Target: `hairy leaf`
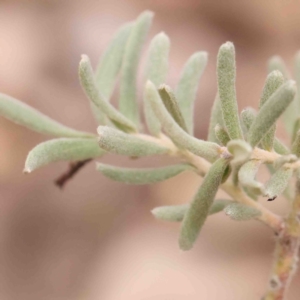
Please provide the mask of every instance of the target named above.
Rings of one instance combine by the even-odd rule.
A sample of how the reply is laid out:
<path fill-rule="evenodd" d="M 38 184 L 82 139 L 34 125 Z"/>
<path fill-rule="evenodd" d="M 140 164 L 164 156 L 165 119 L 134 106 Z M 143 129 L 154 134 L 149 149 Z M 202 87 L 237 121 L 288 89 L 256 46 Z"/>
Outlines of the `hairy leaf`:
<path fill-rule="evenodd" d="M 152 40 L 149 47 L 145 76 L 146 80 L 152 81 L 155 85 L 157 87 L 165 82 L 167 74 L 168 68 L 168 62 L 170 46 L 170 41 L 167 35 L 163 32 L 156 35 Z M 146 121 L 149 131 L 152 135 L 156 136 L 160 133 L 161 129 L 161 125 L 159 121 L 155 115 L 149 102 L 146 98 L 146 96 L 144 93 L 144 112 Z"/>
<path fill-rule="evenodd" d="M 194 123 L 193 119 L 194 107 L 194 103 L 196 96 L 200 78 L 203 73 L 207 63 L 207 52 L 197 52 L 190 57 L 186 63 L 183 69 L 176 91 L 176 97 L 178 100 L 179 106 L 188 129 L 189 134 L 193 134 L 193 129 Z"/>
<path fill-rule="evenodd" d="M 109 101 L 113 91 L 115 84 L 117 76 L 121 68 L 122 60 L 125 46 L 132 27 L 132 23 L 128 23 L 121 27 L 116 33 L 101 57 L 100 61 L 97 67 L 95 77 L 97 85 L 103 96 Z M 106 124 L 107 122 L 105 115 L 92 101 L 90 101 L 91 107 L 98 124 Z"/>
<path fill-rule="evenodd" d="M 153 155 L 164 154 L 168 153 L 168 149 L 154 142 L 145 140 L 133 135 L 125 133 L 113 128 L 106 126 L 99 126 L 97 130 L 99 135 L 99 143 L 100 147 L 109 152 L 117 154 L 136 157 Z"/>
<path fill-rule="evenodd" d="M 260 101 L 260 108 L 263 106 L 270 97 L 284 82 L 284 78 L 281 72 L 277 70 L 275 70 L 268 75 L 262 94 Z M 271 128 L 266 134 L 263 138 L 261 142 L 262 148 L 268 151 L 272 151 L 273 149 L 274 140 L 276 128 L 276 124 L 274 124 Z"/>
<path fill-rule="evenodd" d="M 139 61 L 143 45 L 146 39 L 147 34 L 152 23 L 153 13 L 149 11 L 145 11 L 139 16 L 134 24 L 127 42 L 123 59 L 121 74 L 120 92 L 119 105 L 120 112 L 126 116 L 129 119 L 135 123 L 138 128 L 139 125 L 139 111 L 136 96 L 136 85 L 138 66 Z"/>
<path fill-rule="evenodd" d="M 82 86 L 87 96 L 109 119 L 119 128 L 127 132 L 135 132 L 136 128 L 133 122 L 132 122 L 123 115 L 113 107 L 101 93 L 98 89 L 94 76 L 91 64 L 89 59 L 87 55 L 82 55 L 82 58 L 80 62 L 79 69 L 79 75 Z"/>
<path fill-rule="evenodd" d="M 151 212 L 155 217 L 155 218 L 166 221 L 181 222 L 183 219 L 190 206 L 190 204 L 183 204 L 181 205 L 163 206 L 154 208 Z M 214 200 L 213 204 L 212 205 L 209 210 L 209 215 L 215 214 L 223 210 L 228 204 L 232 203 L 232 201 L 230 200 Z"/>
<path fill-rule="evenodd" d="M 278 196 L 283 193 L 287 186 L 293 174 L 293 170 L 291 169 L 285 168 L 283 165 L 283 167 L 277 170 L 272 176 L 266 184 L 265 187 L 265 195 L 270 199 L 268 200 L 273 200 Z"/>
<path fill-rule="evenodd" d="M 236 77 L 235 52 L 234 46 L 231 42 L 227 42 L 221 46 L 218 54 L 217 65 L 218 90 L 221 102 L 222 113 L 225 126 L 229 135 L 231 139 L 243 139 L 242 129 L 241 128 L 238 113 L 238 107 L 236 97 L 235 83 Z"/>
<path fill-rule="evenodd" d="M 299 129 L 297 133 L 294 141 L 291 148 L 292 153 L 298 156 L 299 158 L 300 156 L 300 131 Z"/>
<path fill-rule="evenodd" d="M 170 114 L 176 122 L 183 130 L 187 132 L 188 130 L 184 119 L 181 112 L 176 98 L 170 87 L 164 84 L 159 86 L 159 93 L 164 104 L 166 108 Z"/>
<path fill-rule="evenodd" d="M 158 168 L 133 169 L 117 167 L 112 166 L 98 163 L 97 166 L 97 170 L 101 172 L 104 175 L 116 181 L 122 182 L 130 184 L 138 184 L 136 185 L 150 184 L 166 180 L 175 176 L 185 171 L 189 170 L 193 170 L 192 166 L 188 164 L 181 164 L 164 167 Z"/>
<path fill-rule="evenodd" d="M 97 139 L 77 138 L 58 138 L 60 139 L 55 139 L 44 142 L 38 145 L 30 151 L 26 159 L 24 172 L 29 173 L 41 167 L 49 164 L 54 162 L 63 161 L 78 161 L 102 156 L 105 152 L 100 148 L 97 142 Z"/>
<path fill-rule="evenodd" d="M 225 128 L 221 127 L 218 123 L 215 128 L 215 136 L 219 144 L 225 147 L 230 140 L 230 138 Z"/>
<path fill-rule="evenodd" d="M 248 107 L 243 110 L 242 109 L 241 115 L 241 119 L 243 127 L 245 133 L 247 133 L 249 129 L 254 121 L 256 116 L 256 112 L 255 109 L 251 108 L 252 107 Z"/>
<path fill-rule="evenodd" d="M 209 125 L 208 137 L 208 141 L 218 143 L 218 140 L 215 134 L 215 128 L 218 123 L 221 126 L 223 126 L 223 120 L 221 106 L 220 102 L 219 95 L 217 94 L 214 101 L 211 112 L 210 120 Z"/>
<path fill-rule="evenodd" d="M 192 248 L 207 217 L 220 184 L 224 173 L 228 164 L 228 160 L 223 158 L 219 158 L 216 162 L 214 162 L 208 172 L 205 176 L 202 184 L 191 203 L 189 208 L 184 217 L 182 225 L 181 230 L 179 241 L 180 248 L 183 250 L 188 250 Z"/>
<path fill-rule="evenodd" d="M 261 212 L 257 209 L 253 207 L 248 206 L 241 203 L 232 203 L 225 207 L 224 212 L 225 210 L 226 215 L 228 215 L 231 219 L 239 221 L 244 221 L 254 219 L 260 216 L 261 214 Z"/>
<path fill-rule="evenodd" d="M 249 160 L 249 161 L 242 165 L 242 166 L 239 171 L 238 175 L 239 181 L 242 185 L 244 187 L 249 191 L 255 195 L 261 195 L 265 194 L 265 192 L 263 184 L 259 182 L 255 179 L 256 175 L 261 164 L 261 161 L 257 160 Z"/>
<path fill-rule="evenodd" d="M 74 129 L 68 127 L 52 119 L 33 108 L 26 104 L 10 96 L 0 93 L 0 115 L 14 122 L 15 123 L 37 132 L 49 135 L 60 137 L 95 137 L 94 135 L 89 133 L 78 131 Z"/>
<path fill-rule="evenodd" d="M 163 103 L 157 90 L 152 82 L 148 81 L 146 85 L 146 90 L 147 98 L 150 102 L 154 112 L 160 121 L 165 131 L 168 135 L 176 144 L 184 149 L 187 149 L 196 155 L 201 156 L 210 161 L 215 160 L 219 155 L 218 151 L 220 147 L 215 143 L 203 141 L 195 138 L 186 133 L 175 121 L 169 113 Z"/>
<path fill-rule="evenodd" d="M 258 113 L 248 132 L 248 139 L 250 144 L 254 147 L 262 140 L 265 135 L 271 128 L 276 121 L 291 102 L 293 101 L 296 91 L 295 83 L 292 81 L 288 81 L 279 88 L 269 99 L 262 107 Z"/>

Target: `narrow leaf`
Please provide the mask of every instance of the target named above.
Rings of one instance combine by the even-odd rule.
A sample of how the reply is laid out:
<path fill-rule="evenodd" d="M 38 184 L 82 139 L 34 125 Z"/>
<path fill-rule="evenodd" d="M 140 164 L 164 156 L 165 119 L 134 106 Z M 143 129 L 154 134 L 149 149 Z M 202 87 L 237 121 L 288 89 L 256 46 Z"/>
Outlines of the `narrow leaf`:
<path fill-rule="evenodd" d="M 261 214 L 261 212 L 257 209 L 253 207 L 248 206 L 241 203 L 232 203 L 225 207 L 224 212 L 232 219 L 238 221 L 244 221 L 254 219 L 260 216 Z"/>
<path fill-rule="evenodd" d="M 220 102 L 219 95 L 217 94 L 214 101 L 211 112 L 209 127 L 208 136 L 208 141 L 209 141 L 217 143 L 218 141 L 217 137 L 215 135 L 215 128 L 218 123 L 221 126 L 223 126 L 223 120 L 221 106 Z"/>
<path fill-rule="evenodd" d="M 241 121 L 245 134 L 246 134 L 254 121 L 256 116 L 256 110 L 250 107 L 245 108 L 247 109 L 242 110 L 241 115 Z"/>
<path fill-rule="evenodd" d="M 260 101 L 260 109 L 274 93 L 284 82 L 284 77 L 280 71 L 276 70 L 268 74 L 267 78 L 262 94 Z M 276 128 L 276 124 L 274 124 L 264 137 L 261 142 L 262 148 L 268 151 L 272 151 L 273 149 L 274 140 Z"/>
<path fill-rule="evenodd" d="M 293 101 L 296 91 L 295 83 L 292 81 L 288 81 L 279 88 L 269 99 L 262 107 L 256 116 L 255 121 L 251 126 L 248 133 L 248 139 L 250 144 L 254 147 L 262 140 L 265 135 L 271 128 L 276 121 L 284 111 L 291 102 Z"/>
<path fill-rule="evenodd" d="M 214 161 L 219 156 L 219 152 L 220 146 L 214 143 L 201 140 L 195 138 L 186 133 L 175 121 L 169 113 L 163 103 L 157 90 L 151 81 L 147 81 L 146 88 L 147 98 L 150 102 L 153 110 L 160 121 L 165 131 L 170 138 L 179 146 L 190 151 L 195 154 L 204 158 L 210 161 Z"/>
<path fill-rule="evenodd" d="M 181 230 L 179 241 L 180 248 L 183 250 L 188 250 L 192 248 L 206 219 L 208 215 L 214 199 L 222 179 L 223 175 L 228 164 L 228 160 L 223 158 L 219 158 L 216 162 L 213 163 L 209 171 L 205 176 L 202 184 L 191 203 L 189 208 L 184 217 L 182 225 Z"/>
<path fill-rule="evenodd" d="M 168 62 L 170 46 L 170 41 L 167 35 L 162 32 L 156 35 L 152 40 L 149 47 L 148 58 L 147 57 L 146 68 L 145 79 L 152 81 L 155 85 L 157 87 L 165 82 L 167 74 L 168 68 Z M 146 95 L 144 94 L 144 112 L 147 125 L 150 133 L 155 136 L 158 136 L 161 130 L 161 126 L 159 121 L 156 117 L 148 100 L 145 99 Z"/>
<path fill-rule="evenodd" d="M 261 161 L 257 160 L 251 160 L 247 162 L 240 168 L 238 175 L 239 179 L 239 181 L 242 186 L 255 195 L 261 195 L 265 194 L 264 185 L 256 180 L 256 175 L 258 171 L 261 164 Z"/>
<path fill-rule="evenodd" d="M 294 124 L 293 132 L 292 137 L 292 143 L 294 142 L 297 136 L 297 134 L 300 129 L 300 117 L 298 118 L 297 119 Z M 298 94 L 298 91 L 297 92 Z"/>
<path fill-rule="evenodd" d="M 187 125 L 188 131 L 191 134 L 193 134 L 193 128 L 194 124 L 193 117 L 194 107 L 194 103 L 196 96 L 200 78 L 203 73 L 207 63 L 207 52 L 197 52 L 190 57 L 186 63 L 183 69 L 176 91 L 176 97 L 178 100 L 179 106 L 182 112 L 185 121 Z"/>
<path fill-rule="evenodd" d="M 291 148 L 292 153 L 298 156 L 299 158 L 300 156 L 300 131 L 299 129 L 297 133 L 294 141 Z"/>
<path fill-rule="evenodd" d="M 0 93 L 0 115 L 14 122 L 15 123 L 37 132 L 49 135 L 60 137 L 94 137 L 94 135 L 92 134 L 75 130 L 59 123 L 26 104 L 10 96 Z"/>
<path fill-rule="evenodd" d="M 87 55 L 82 55 L 82 58 L 80 62 L 79 69 L 79 75 L 82 86 L 87 96 L 109 119 L 119 128 L 127 132 L 135 132 L 136 128 L 134 124 L 113 107 L 101 93 L 98 89 L 95 80 L 91 64 L 89 59 Z"/>
<path fill-rule="evenodd" d="M 119 106 L 121 113 L 125 115 L 129 119 L 135 123 L 138 128 L 139 125 L 139 111 L 136 96 L 136 84 L 138 67 L 139 61 L 141 54 L 142 48 L 144 43 L 152 21 L 153 13 L 149 11 L 145 11 L 139 16 L 134 24 L 127 42 L 123 59 L 121 74 L 121 76 Z"/>
<path fill-rule="evenodd" d="M 104 97 L 109 101 L 111 97 L 116 80 L 116 79 L 121 68 L 122 60 L 123 55 L 125 46 L 132 27 L 131 23 L 124 25 L 117 31 L 112 40 L 107 47 L 104 52 L 97 67 L 95 77 L 96 83 L 98 88 L 101 92 Z M 105 114 L 90 100 L 92 111 L 98 124 L 107 124 L 107 120 Z"/>
<path fill-rule="evenodd" d="M 162 100 L 166 108 L 175 121 L 183 130 L 187 132 L 188 130 L 185 121 L 181 112 L 176 98 L 170 87 L 164 84 L 159 86 L 159 93 Z"/>
<path fill-rule="evenodd" d="M 230 140 L 230 138 L 225 128 L 221 127 L 218 123 L 215 128 L 215 136 L 219 144 L 225 147 Z"/>
<path fill-rule="evenodd" d="M 235 83 L 236 77 L 235 52 L 234 46 L 231 42 L 227 42 L 221 46 L 218 54 L 217 67 L 218 89 L 219 94 L 221 102 L 222 113 L 224 122 L 228 133 L 231 139 L 243 139 L 243 136 L 240 124 L 238 113 L 238 107 L 236 97 Z"/>
<path fill-rule="evenodd" d="M 155 218 L 166 221 L 179 222 L 183 220 L 184 216 L 188 210 L 190 206 L 190 204 L 183 204 L 181 205 L 163 206 L 154 208 L 151 212 L 155 217 Z M 229 204 L 233 202 L 230 200 L 214 200 L 213 204 L 212 205 L 209 210 L 209 215 L 215 214 L 222 211 Z"/>
<path fill-rule="evenodd" d="M 30 151 L 26 159 L 24 172 L 29 173 L 41 167 L 49 164 L 54 162 L 63 161 L 78 161 L 102 156 L 104 152 L 99 146 L 96 139 L 72 138 L 58 138 L 60 139 L 55 139 L 44 142 L 38 145 Z"/>
<path fill-rule="evenodd" d="M 274 147 L 275 152 L 279 153 L 277 154 L 285 155 L 290 153 L 289 149 L 282 143 L 279 139 L 275 138 L 273 147 Z"/>
<path fill-rule="evenodd" d="M 266 184 L 265 187 L 265 195 L 270 199 L 268 200 L 273 200 L 278 196 L 282 194 L 288 185 L 291 178 L 293 174 L 293 170 L 291 169 L 285 168 L 283 165 L 283 167 L 279 169 L 274 173 Z"/>
<path fill-rule="evenodd" d="M 170 166 L 158 168 L 134 169 L 123 168 L 97 163 L 97 170 L 107 177 L 113 180 L 130 184 L 135 184 L 140 185 L 147 184 L 151 184 L 166 180 L 175 176 L 185 171 L 189 170 L 193 170 L 193 166 L 186 164 L 181 164 Z"/>
<path fill-rule="evenodd" d="M 143 156 L 155 155 L 168 153 L 169 149 L 161 146 L 153 141 L 144 140 L 136 136 L 122 132 L 116 129 L 106 126 L 99 126 L 97 130 L 99 135 L 100 135 L 99 142 L 100 147 L 109 152 L 122 155 L 138 157 Z"/>

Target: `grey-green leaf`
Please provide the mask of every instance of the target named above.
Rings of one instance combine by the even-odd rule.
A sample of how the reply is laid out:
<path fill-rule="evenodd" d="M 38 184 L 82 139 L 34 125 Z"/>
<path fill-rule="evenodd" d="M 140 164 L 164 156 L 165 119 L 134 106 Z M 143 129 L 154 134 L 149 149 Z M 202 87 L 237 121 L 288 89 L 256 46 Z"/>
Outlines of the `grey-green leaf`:
<path fill-rule="evenodd" d="M 261 164 L 261 161 L 257 160 L 249 160 L 249 161 L 244 164 L 243 164 L 238 173 L 239 182 L 240 182 L 243 187 L 247 188 L 247 190 L 251 192 L 251 194 L 257 195 L 261 195 L 265 194 L 265 192 L 263 184 L 257 181 L 255 177 Z"/>
<path fill-rule="evenodd" d="M 163 181 L 173 177 L 185 171 L 189 170 L 193 170 L 193 166 L 186 164 L 179 164 L 165 167 L 155 168 L 133 169 L 117 167 L 112 166 L 98 163 L 97 166 L 97 170 L 107 177 L 113 180 L 130 184 L 142 185 L 145 184 L 151 184 Z"/>
<path fill-rule="evenodd" d="M 120 112 L 133 122 L 134 122 L 137 127 L 139 127 L 139 110 L 137 101 L 136 96 L 136 85 L 138 66 L 139 61 L 143 45 L 146 39 L 147 34 L 151 25 L 153 13 L 149 11 L 145 11 L 139 16 L 134 24 L 127 42 L 123 59 L 121 74 L 120 90 L 119 105 Z"/>
<path fill-rule="evenodd" d="M 216 136 L 215 135 L 215 128 L 217 124 L 218 124 L 223 127 L 223 120 L 221 106 L 219 96 L 217 92 L 211 111 L 211 115 L 210 118 L 208 136 L 208 141 L 214 142 L 217 143 L 219 142 Z"/>
<path fill-rule="evenodd" d="M 111 97 L 115 84 L 118 75 L 121 68 L 125 45 L 129 35 L 132 27 L 132 23 L 128 23 L 121 27 L 116 33 L 101 57 L 101 58 L 97 67 L 95 77 L 96 83 L 98 88 L 101 92 L 104 97 L 109 101 Z M 103 125 L 107 124 L 107 119 L 105 115 L 99 107 L 95 105 L 91 100 L 90 102 L 92 111 L 98 123 Z"/>
<path fill-rule="evenodd" d="M 142 139 L 136 136 L 122 132 L 116 129 L 106 126 L 99 126 L 97 130 L 99 135 L 99 143 L 100 147 L 109 152 L 117 154 L 136 157 L 154 155 L 164 154 L 168 153 L 169 149 L 159 145 L 158 143 Z"/>
<path fill-rule="evenodd" d="M 194 123 L 193 119 L 194 107 L 194 103 L 196 96 L 200 78 L 203 73 L 207 63 L 207 52 L 197 52 L 190 57 L 186 63 L 184 67 L 175 93 L 178 100 L 179 105 L 188 129 L 189 134 L 193 134 L 193 129 Z"/>
<path fill-rule="evenodd" d="M 215 136 L 219 144 L 225 147 L 230 140 L 230 138 L 225 128 L 221 127 L 218 123 L 215 127 Z"/>
<path fill-rule="evenodd" d="M 252 107 L 248 107 L 243 110 L 242 109 L 241 116 L 241 121 L 243 128 L 243 129 L 245 133 L 246 134 L 254 121 L 256 116 L 256 112 L 255 109 L 251 108 Z"/>
<path fill-rule="evenodd" d="M 284 191 L 288 185 L 291 178 L 293 174 L 293 170 L 291 169 L 285 168 L 283 165 L 283 167 L 279 169 L 274 173 L 266 184 L 265 187 L 265 196 L 272 200 L 284 192 Z"/>
<path fill-rule="evenodd" d="M 171 88 L 167 85 L 164 84 L 159 86 L 159 90 L 158 90 L 162 100 L 166 108 L 170 114 L 176 122 L 184 131 L 188 132 L 188 130 L 184 119 L 179 106 L 176 98 Z"/>
<path fill-rule="evenodd" d="M 238 221 L 244 221 L 254 219 L 260 216 L 261 214 L 261 212 L 257 209 L 253 207 L 248 206 L 241 203 L 232 203 L 225 207 L 224 212 L 232 219 Z"/>
<path fill-rule="evenodd" d="M 49 164 L 54 162 L 63 161 L 78 161 L 102 156 L 105 152 L 100 148 L 97 142 L 97 139 L 77 138 L 58 138 L 60 139 L 55 139 L 44 142 L 38 145 L 30 151 L 26 159 L 24 172 L 29 173 L 41 167 Z"/>
<path fill-rule="evenodd" d="M 145 79 L 153 82 L 156 87 L 165 82 L 167 76 L 168 66 L 168 62 L 170 46 L 170 41 L 167 35 L 163 32 L 156 35 L 152 40 L 149 47 L 148 56 L 147 60 L 146 65 Z M 155 115 L 149 102 L 145 97 L 147 96 L 144 92 L 144 112 L 147 125 L 150 133 L 155 136 L 158 136 L 161 130 L 161 126 L 159 121 Z"/>
<path fill-rule="evenodd" d="M 183 219 L 190 206 L 190 204 L 184 204 L 180 205 L 164 206 L 154 208 L 151 212 L 155 217 L 156 218 L 160 220 L 176 222 L 181 222 Z M 213 204 L 212 205 L 209 210 L 209 215 L 215 214 L 222 211 L 229 204 L 233 202 L 230 200 L 214 200 Z"/>
<path fill-rule="evenodd" d="M 296 87 L 294 81 L 288 81 L 280 87 L 269 99 L 262 107 L 258 113 L 248 132 L 248 139 L 250 144 L 254 147 L 259 143 L 268 132 L 274 124 L 287 107 L 293 100 L 296 92 Z"/>
<path fill-rule="evenodd" d="M 179 245 L 182 250 L 188 250 L 192 248 L 207 217 L 218 189 L 221 183 L 223 175 L 225 171 L 229 161 L 223 158 L 219 158 L 216 162 L 214 162 L 208 172 L 205 176 L 202 184 L 191 203 L 189 208 L 184 217 L 181 229 L 179 240 Z"/>
<path fill-rule="evenodd" d="M 37 132 L 49 135 L 60 137 L 96 137 L 92 134 L 76 130 L 68 127 L 52 119 L 33 108 L 26 104 L 12 97 L 5 94 L 0 93 L 0 115 L 14 122 L 15 123 Z"/>
<path fill-rule="evenodd" d="M 102 95 L 97 86 L 96 83 L 91 64 L 89 59 L 87 55 L 82 55 L 82 58 L 80 62 L 79 69 L 79 75 L 82 86 L 88 98 L 119 128 L 127 132 L 136 132 L 135 124 L 128 119 L 113 107 L 103 95 Z"/>
<path fill-rule="evenodd" d="M 276 70 L 275 70 L 268 75 L 266 81 L 261 97 L 260 102 L 260 108 L 265 104 L 272 94 L 283 84 L 285 80 L 284 77 L 280 71 Z M 273 149 L 274 140 L 276 128 L 276 124 L 274 124 L 261 141 L 262 148 L 268 151 L 272 151 Z"/>
<path fill-rule="evenodd" d="M 214 161 L 219 156 L 219 152 L 220 146 L 214 143 L 201 140 L 195 138 L 186 133 L 175 121 L 169 113 L 164 105 L 156 88 L 152 82 L 148 81 L 146 85 L 146 89 L 147 97 L 148 101 L 150 101 L 152 108 L 163 127 L 168 136 L 180 147 L 188 150 L 197 155 L 205 158 L 210 161 Z"/>
<path fill-rule="evenodd" d="M 235 51 L 234 45 L 230 42 L 227 42 L 220 47 L 218 55 L 217 64 L 218 91 L 221 102 L 222 113 L 225 126 L 229 135 L 231 139 L 243 139 L 243 136 L 238 113 L 238 107 L 237 103 L 235 86 L 236 74 Z"/>
<path fill-rule="evenodd" d="M 300 131 L 299 129 L 296 135 L 295 140 L 293 142 L 291 149 L 293 154 L 298 155 L 296 156 L 300 157 Z"/>

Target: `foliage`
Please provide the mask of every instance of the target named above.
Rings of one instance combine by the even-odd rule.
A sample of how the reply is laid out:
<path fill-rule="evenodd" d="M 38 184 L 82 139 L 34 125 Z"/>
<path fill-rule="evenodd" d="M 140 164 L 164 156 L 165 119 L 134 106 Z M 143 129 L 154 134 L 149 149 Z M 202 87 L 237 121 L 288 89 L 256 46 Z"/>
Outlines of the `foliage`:
<path fill-rule="evenodd" d="M 211 117 L 207 141 L 195 137 L 193 133 L 194 123 L 194 105 L 200 80 L 207 63 L 207 52 L 197 52 L 188 59 L 184 67 L 177 86 L 172 88 L 166 84 L 170 46 L 170 41 L 166 33 L 159 33 L 151 40 L 147 56 L 143 88 L 143 110 L 149 134 L 142 129 L 137 98 L 137 75 L 140 56 L 153 18 L 153 13 L 146 11 L 139 16 L 137 20 L 122 27 L 116 34 L 104 53 L 95 72 L 87 55 L 83 55 L 79 65 L 79 76 L 82 87 L 89 100 L 93 113 L 98 124 L 98 143 L 96 134 L 83 132 L 62 125 L 16 99 L 4 94 L 0 94 L 0 114 L 16 123 L 38 132 L 54 136 L 59 138 L 38 144 L 28 155 L 25 165 L 25 172 L 31 172 L 50 163 L 60 161 L 79 161 L 100 158 L 108 152 L 135 158 L 152 155 L 166 155 L 178 158 L 178 164 L 160 168 L 142 169 L 128 169 L 97 163 L 97 170 L 112 180 L 133 184 L 151 184 L 165 180 L 186 171 L 194 172 L 203 177 L 203 181 L 191 202 L 183 205 L 164 206 L 153 209 L 152 213 L 157 219 L 181 222 L 179 245 L 182 250 L 188 250 L 192 248 L 206 219 L 212 214 L 223 211 L 233 220 L 239 221 L 256 219 L 270 227 L 277 236 L 275 261 L 269 286 L 263 300 L 283 299 L 289 282 L 296 268 L 300 237 L 300 120 L 300 97 L 295 86 L 300 86 L 300 55 L 296 57 L 296 82 L 291 80 L 282 59 L 276 56 L 269 60 L 269 74 L 263 87 L 257 111 L 252 108 L 245 108 L 239 116 L 235 84 L 236 79 L 235 48 L 231 42 L 227 42 L 220 47 L 217 59 L 217 78 L 218 88 L 212 107 Z M 287 197 L 291 206 L 287 218 L 274 214 L 257 201 L 258 196 L 264 196 L 270 201 L 281 195 Z M 287 147 L 275 136 L 277 120 L 282 116 L 291 141 L 291 146 Z M 120 73 L 119 109 L 113 106 L 110 101 L 117 77 Z M 256 179 L 257 174 L 263 165 L 267 165 L 271 176 L 265 184 Z M 230 199 L 222 200 L 215 199 L 219 189 L 226 191 Z M 289 192 L 293 181 L 297 181 L 292 200 Z M 278 278 L 274 285 L 274 277 Z"/>

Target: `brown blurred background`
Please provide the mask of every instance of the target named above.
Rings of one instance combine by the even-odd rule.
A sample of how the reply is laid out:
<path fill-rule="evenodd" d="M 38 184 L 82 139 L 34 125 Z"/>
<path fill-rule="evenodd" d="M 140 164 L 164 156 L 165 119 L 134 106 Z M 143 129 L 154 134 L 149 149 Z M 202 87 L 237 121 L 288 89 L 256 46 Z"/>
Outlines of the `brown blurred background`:
<path fill-rule="evenodd" d="M 155 206 L 173 203 L 183 203 L 190 200 L 200 182 L 196 176 L 186 173 L 160 184 L 143 187 L 134 187 L 110 181 L 94 171 L 93 163 L 84 168 L 61 192 L 54 186 L 53 180 L 67 169 L 67 164 L 63 163 L 44 168 L 30 175 L 23 175 L 22 171 L 26 155 L 31 148 L 47 138 L 29 131 L 0 118 L 0 300 L 80 299 L 131 300 L 259 299 L 265 288 L 271 264 L 274 241 L 271 231 L 256 222 L 234 223 L 221 214 L 211 217 L 206 224 L 195 248 L 186 254 L 180 251 L 177 244 L 179 225 L 160 222 L 151 217 L 150 210 Z M 174 86 L 178 80 L 181 68 L 188 57 L 195 51 L 204 50 L 209 52 L 209 63 L 201 81 L 195 115 L 197 137 L 206 136 L 210 108 L 216 91 L 216 56 L 219 46 L 229 39 L 236 45 L 238 73 L 237 90 L 240 108 L 250 104 L 256 108 L 266 74 L 266 61 L 271 55 L 280 54 L 291 68 L 294 54 L 300 47 L 300 2 L 296 0 L 254 0 L 250 1 L 170 0 L 119 1 L 89 0 L 49 1 L 1 0 L 0 5 L 0 90 L 22 100 L 61 122 L 79 129 L 95 131 L 96 127 L 89 110 L 88 102 L 80 87 L 77 76 L 78 62 L 82 53 L 89 54 L 94 65 L 115 31 L 123 23 L 133 19 L 144 9 L 153 10 L 156 14 L 150 36 L 163 30 L 170 36 L 172 44 L 168 84 Z M 270 203 L 260 199 L 271 209 L 284 214 L 286 204 L 282 198 Z M 288 300 L 296 300 L 300 291 L 299 275 L 293 282 Z M 125 158 L 110 156 L 103 161 L 117 165 L 127 166 L 132 164 Z M 139 160 L 135 165 L 146 166 L 169 162 L 161 158 Z"/>

